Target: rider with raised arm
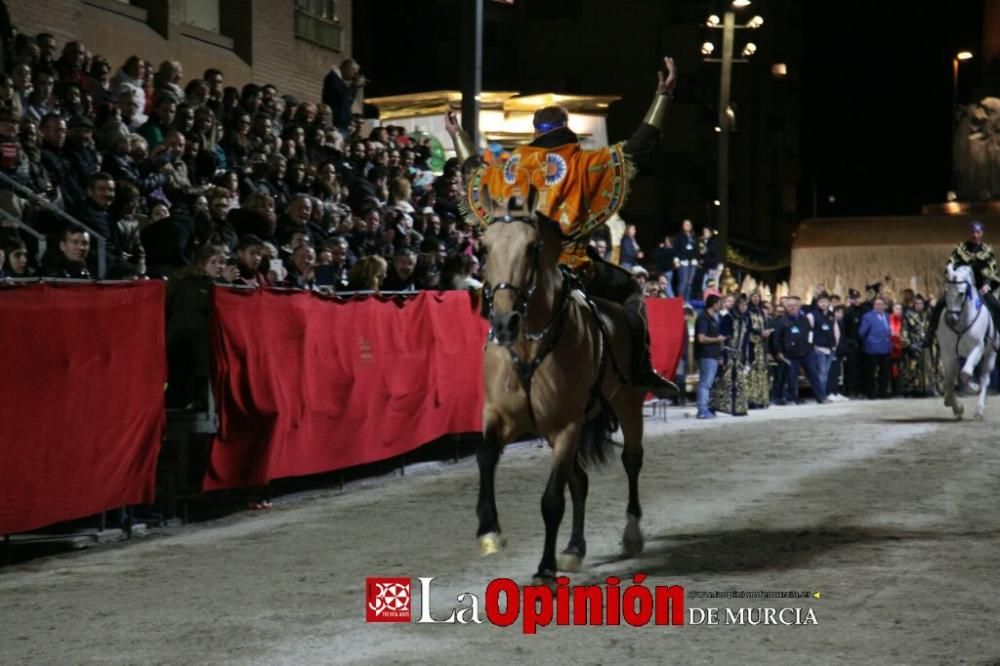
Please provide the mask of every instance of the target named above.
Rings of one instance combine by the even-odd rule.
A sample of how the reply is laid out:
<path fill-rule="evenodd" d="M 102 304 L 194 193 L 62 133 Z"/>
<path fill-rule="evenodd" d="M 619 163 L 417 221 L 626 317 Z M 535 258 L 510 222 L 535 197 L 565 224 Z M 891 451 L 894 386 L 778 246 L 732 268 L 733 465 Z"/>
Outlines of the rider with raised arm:
<path fill-rule="evenodd" d="M 469 137 L 459 126 L 453 113 L 446 114 L 446 127 L 454 142 L 457 154 L 468 174 L 466 207 L 470 215 L 484 225 L 492 221 L 486 207 L 482 205 L 482 197 L 489 196 L 496 201 L 505 201 L 511 197 L 527 198 L 531 186 L 538 190 L 536 214 L 557 223 L 564 239 L 560 262 L 573 270 L 592 295 L 622 304 L 636 351 L 632 360 L 631 385 L 647 389 L 661 398 L 677 395 L 677 387 L 654 370 L 651 363 L 644 297 L 640 286 L 629 272 L 604 260 L 589 248 L 590 234 L 621 208 L 625 201 L 634 171 L 633 161 L 656 149 L 671 104 L 676 83 L 676 68 L 672 58 L 664 58 L 667 73 L 658 72 L 659 81 L 653 101 L 638 128 L 627 141 L 596 150 L 583 150 L 575 133 L 568 128 L 568 112 L 557 105 L 539 109 L 534 115 L 535 138 L 530 144 L 516 148 L 504 162 L 486 163 L 477 155 Z"/>
<path fill-rule="evenodd" d="M 980 221 L 973 221 L 970 225 L 970 238 L 956 246 L 947 261 L 954 266 L 968 265 L 973 271 L 976 287 L 979 291 L 983 301 L 987 306 L 991 314 L 995 328 L 1000 331 L 1000 304 L 993 292 L 1000 286 L 1000 274 L 995 253 L 991 245 L 983 242 L 984 226 Z M 943 297 L 938 297 L 931 317 L 927 335 L 932 340 L 936 333 L 940 317 L 945 305 Z"/>

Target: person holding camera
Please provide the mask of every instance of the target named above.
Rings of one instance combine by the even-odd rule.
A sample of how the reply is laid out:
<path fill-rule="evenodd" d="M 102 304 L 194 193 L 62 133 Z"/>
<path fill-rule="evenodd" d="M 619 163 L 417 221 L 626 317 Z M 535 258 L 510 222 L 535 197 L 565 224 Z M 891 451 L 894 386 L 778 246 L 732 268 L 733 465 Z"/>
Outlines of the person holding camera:
<path fill-rule="evenodd" d="M 355 99 L 362 91 L 369 81 L 360 72 L 361 66 L 354 60 L 349 58 L 343 61 L 339 66 L 333 66 L 324 79 L 322 97 L 322 102 L 332 108 L 334 124 L 340 130 L 347 131 L 352 119 L 353 114 L 352 109 L 355 105 Z"/>

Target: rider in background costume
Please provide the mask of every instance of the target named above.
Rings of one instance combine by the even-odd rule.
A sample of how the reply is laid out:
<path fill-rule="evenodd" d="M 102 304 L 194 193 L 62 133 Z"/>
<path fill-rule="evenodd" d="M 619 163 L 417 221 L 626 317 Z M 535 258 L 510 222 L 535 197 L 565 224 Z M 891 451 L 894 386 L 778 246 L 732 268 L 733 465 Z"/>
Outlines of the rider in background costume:
<path fill-rule="evenodd" d="M 993 248 L 983 241 L 984 226 L 980 221 L 973 221 L 970 225 L 970 239 L 960 243 L 953 251 L 947 262 L 954 266 L 967 265 L 973 270 L 976 287 L 992 316 L 994 326 L 1000 329 L 1000 302 L 993 293 L 1000 285 L 1000 271 Z M 927 333 L 931 339 L 935 336 L 941 314 L 945 306 L 943 294 L 936 301 Z"/>
<path fill-rule="evenodd" d="M 486 161 L 477 155 L 467 134 L 459 128 L 453 114 L 447 114 L 446 125 L 453 138 L 458 156 L 469 173 L 465 206 L 469 216 L 485 226 L 493 221 L 483 200 L 488 196 L 497 202 L 505 202 L 512 197 L 527 198 L 531 186 L 538 191 L 536 214 L 558 224 L 564 239 L 560 262 L 574 271 L 592 295 L 622 304 L 637 353 L 633 356 L 632 384 L 649 390 L 663 397 L 676 395 L 677 387 L 656 373 L 651 364 L 644 298 L 641 288 L 629 272 L 600 258 L 589 246 L 590 235 L 622 207 L 628 194 L 630 181 L 636 171 L 632 161 L 656 149 L 668 112 L 676 83 L 676 71 L 672 58 L 665 58 L 667 73 L 659 72 L 659 82 L 654 99 L 640 126 L 627 141 L 595 150 L 582 150 L 577 135 L 568 128 L 568 113 L 561 107 L 544 107 L 534 114 L 535 139 L 528 145 L 515 148 L 506 160 Z"/>

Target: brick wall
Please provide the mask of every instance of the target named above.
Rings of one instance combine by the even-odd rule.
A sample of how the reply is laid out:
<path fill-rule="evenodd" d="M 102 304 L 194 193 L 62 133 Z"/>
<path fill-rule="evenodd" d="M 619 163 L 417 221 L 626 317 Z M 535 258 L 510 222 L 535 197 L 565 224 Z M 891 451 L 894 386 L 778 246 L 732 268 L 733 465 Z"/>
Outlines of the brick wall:
<path fill-rule="evenodd" d="M 155 0 L 167 3 L 169 20 L 166 38 L 144 22 L 130 16 L 128 7 L 117 11 L 115 0 L 7 0 L 13 24 L 21 31 L 28 33 L 49 32 L 55 35 L 60 46 L 70 39 L 81 39 L 90 51 L 107 56 L 116 69 L 133 53 L 157 63 L 166 59 L 179 59 L 184 67 L 184 81 L 200 76 L 207 67 L 217 67 L 224 72 L 227 85 L 241 86 L 247 82 L 274 83 L 282 93 L 290 93 L 303 100 L 319 101 L 323 79 L 331 66 L 351 54 L 351 0 L 338 0 L 338 14 L 344 29 L 344 48 L 341 53 L 329 50 L 294 37 L 294 0 L 222 0 L 223 29 L 233 41 L 232 48 L 215 44 L 183 28 L 180 0 Z"/>

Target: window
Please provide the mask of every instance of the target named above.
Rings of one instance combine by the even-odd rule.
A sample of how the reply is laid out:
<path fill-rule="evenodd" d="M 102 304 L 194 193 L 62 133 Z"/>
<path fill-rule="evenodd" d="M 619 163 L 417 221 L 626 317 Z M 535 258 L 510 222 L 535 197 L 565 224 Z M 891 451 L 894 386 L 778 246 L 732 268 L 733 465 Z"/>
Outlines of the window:
<path fill-rule="evenodd" d="M 327 48 L 338 51 L 342 49 L 342 31 L 339 20 L 336 14 L 336 0 L 295 0 L 295 36 Z"/>
<path fill-rule="evenodd" d="M 220 0 L 183 0 L 182 5 L 183 19 L 184 23 L 210 32 L 221 33 L 220 26 Z"/>

